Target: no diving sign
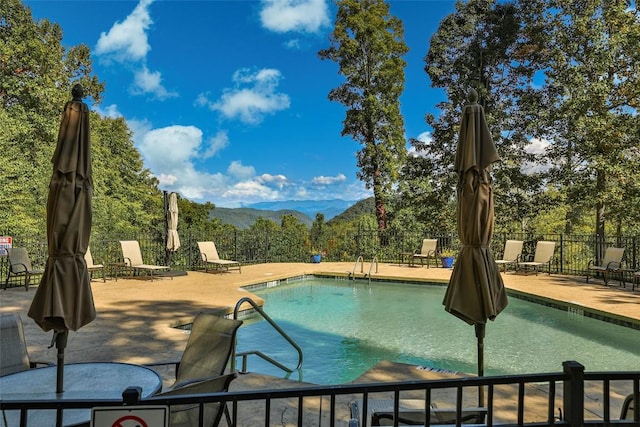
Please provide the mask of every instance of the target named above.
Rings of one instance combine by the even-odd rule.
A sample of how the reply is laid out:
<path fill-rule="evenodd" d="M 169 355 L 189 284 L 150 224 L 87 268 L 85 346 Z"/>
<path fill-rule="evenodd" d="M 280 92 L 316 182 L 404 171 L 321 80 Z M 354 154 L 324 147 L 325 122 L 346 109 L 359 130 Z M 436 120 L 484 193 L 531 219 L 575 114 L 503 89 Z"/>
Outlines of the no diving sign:
<path fill-rule="evenodd" d="M 168 427 L 168 406 L 120 406 L 116 407 L 106 407 L 92 408 L 91 427 Z"/>

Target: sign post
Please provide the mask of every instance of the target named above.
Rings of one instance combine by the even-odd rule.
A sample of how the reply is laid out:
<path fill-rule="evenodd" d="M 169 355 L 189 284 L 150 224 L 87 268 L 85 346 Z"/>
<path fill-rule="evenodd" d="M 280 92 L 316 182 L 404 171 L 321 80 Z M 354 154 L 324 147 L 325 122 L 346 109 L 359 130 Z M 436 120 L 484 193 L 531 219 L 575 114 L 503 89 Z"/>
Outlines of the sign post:
<path fill-rule="evenodd" d="M 2 257 L 7 256 L 7 249 L 12 248 L 12 237 L 10 236 L 0 236 L 0 256 Z"/>

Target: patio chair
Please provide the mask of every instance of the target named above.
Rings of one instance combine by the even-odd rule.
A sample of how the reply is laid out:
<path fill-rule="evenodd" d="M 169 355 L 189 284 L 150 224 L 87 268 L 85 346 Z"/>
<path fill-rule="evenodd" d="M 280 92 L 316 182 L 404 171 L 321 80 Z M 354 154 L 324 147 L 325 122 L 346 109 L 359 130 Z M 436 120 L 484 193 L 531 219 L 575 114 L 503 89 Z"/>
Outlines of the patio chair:
<path fill-rule="evenodd" d="M 367 399 L 367 408 L 368 416 L 367 425 L 372 426 L 395 425 L 394 412 L 394 401 L 390 399 Z M 425 425 L 425 401 L 418 399 L 400 399 L 398 411 L 398 425 Z M 429 408 L 429 424 L 438 425 L 457 424 L 456 408 L 438 408 L 436 404 L 432 403 Z M 462 424 L 483 424 L 487 412 L 486 408 L 475 407 L 473 408 L 462 408 L 460 422 Z M 362 410 L 363 409 L 362 400 L 350 401 L 351 418 L 349 426 L 354 427 L 360 426 L 363 417 Z"/>
<path fill-rule="evenodd" d="M 154 277 L 154 272 L 160 271 L 169 270 L 169 266 L 164 266 L 145 264 L 143 261 L 140 248 L 138 241 L 134 240 L 132 241 L 120 241 L 124 263 L 127 268 L 132 268 L 134 272 L 140 270 L 149 272 L 152 281 Z"/>
<path fill-rule="evenodd" d="M 437 266 L 438 255 L 437 250 L 437 239 L 423 239 L 422 245 L 420 251 L 416 251 L 416 252 L 413 256 L 413 260 L 419 259 L 422 267 L 425 259 L 427 262 L 427 267 L 429 268 L 430 261 L 432 258 L 435 262 L 436 268 Z"/>
<path fill-rule="evenodd" d="M 226 418 L 227 426 L 233 426 L 231 419 L 226 403 L 215 402 L 204 404 L 203 409 L 202 424 L 200 424 L 200 407 L 198 403 L 179 405 L 172 405 L 169 410 L 170 414 L 169 426 L 172 427 L 212 426 L 218 426 L 224 413 Z M 199 380 L 189 381 L 175 386 L 171 389 L 165 392 L 158 394 L 158 396 L 167 397 L 188 394 L 213 393 L 227 392 L 231 381 L 236 378 L 236 373 L 223 375 Z"/>
<path fill-rule="evenodd" d="M 601 263 L 598 265 L 592 260 L 589 261 L 587 274 L 586 275 L 586 283 L 588 283 L 590 275 L 590 272 L 594 272 L 595 274 L 602 273 L 605 285 L 608 285 L 608 281 L 610 274 L 617 271 L 621 268 L 625 250 L 625 248 L 609 247 L 605 249 L 604 256 Z"/>
<path fill-rule="evenodd" d="M 206 241 L 202 242 L 197 242 L 202 262 L 205 264 L 205 272 L 208 272 L 208 266 L 211 265 L 215 268 L 228 270 L 237 268 L 241 274 L 241 265 L 238 261 L 220 259 L 214 241 Z"/>
<path fill-rule="evenodd" d="M 529 267 L 533 268 L 537 276 L 540 267 L 547 265 L 549 274 L 550 276 L 551 263 L 555 250 L 555 242 L 549 241 L 538 241 L 536 245 L 535 253 L 532 260 L 523 262 L 517 262 L 516 267 L 518 271 L 521 267 Z"/>
<path fill-rule="evenodd" d="M 39 365 L 43 365 L 52 366 L 54 363 L 34 361 L 30 360 L 27 349 L 22 320 L 18 313 L 0 313 L 0 376 L 2 376 L 35 368 Z"/>
<path fill-rule="evenodd" d="M 199 313 L 194 319 L 187 344 L 179 362 L 155 363 L 146 366 L 175 365 L 175 382 L 168 390 L 161 393 L 162 396 L 191 393 L 226 391 L 235 374 L 224 375 L 227 365 L 234 354 L 237 331 L 243 321 L 224 318 L 208 313 Z M 180 426 L 199 425 L 196 423 L 189 424 L 189 420 L 198 419 L 198 404 L 193 405 L 182 405 L 171 408 L 171 426 Z M 219 408 L 219 403 L 205 405 L 205 416 L 212 418 L 213 422 L 207 422 L 203 425 L 218 425 L 222 412 Z M 227 418 L 227 423 L 231 425 L 228 409 L 225 404 L 223 410 Z"/>
<path fill-rule="evenodd" d="M 31 276 L 36 275 L 40 275 L 44 273 L 44 271 L 34 269 L 26 248 L 20 247 L 15 247 L 11 248 L 7 248 L 7 252 L 9 264 L 8 272 L 3 289 L 7 288 L 11 276 L 25 276 L 25 291 L 28 291 L 30 283 Z"/>
<path fill-rule="evenodd" d="M 622 406 L 621 410 L 620 419 L 623 420 L 634 420 L 635 405 L 636 401 L 634 394 L 629 394 L 625 399 Z"/>
<path fill-rule="evenodd" d="M 503 253 L 501 259 L 496 259 L 495 262 L 499 265 L 503 265 L 503 273 L 504 271 L 506 274 L 507 266 L 513 264 L 515 266 L 520 259 L 522 253 L 523 245 L 523 241 L 517 240 L 506 240 Z"/>
<path fill-rule="evenodd" d="M 94 260 L 91 253 L 90 248 L 91 247 L 87 247 L 87 250 L 84 257 L 86 262 L 87 268 L 89 272 L 90 276 L 91 279 L 92 277 L 92 272 L 95 271 L 100 270 L 101 272 L 103 282 L 106 282 L 105 267 L 103 264 L 94 264 Z"/>

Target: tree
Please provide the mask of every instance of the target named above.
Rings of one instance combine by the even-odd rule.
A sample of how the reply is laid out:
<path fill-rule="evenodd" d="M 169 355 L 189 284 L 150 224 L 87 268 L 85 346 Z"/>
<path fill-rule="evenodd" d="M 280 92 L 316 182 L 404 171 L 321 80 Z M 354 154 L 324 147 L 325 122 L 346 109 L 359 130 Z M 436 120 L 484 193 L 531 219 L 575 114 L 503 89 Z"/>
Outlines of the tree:
<path fill-rule="evenodd" d="M 521 37 L 522 28 L 519 10 L 515 3 L 490 0 L 472 0 L 456 2 L 456 11 L 443 19 L 431 39 L 428 53 L 425 58 L 425 69 L 433 87 L 442 88 L 447 96 L 447 100 L 439 104 L 440 115 L 426 114 L 426 122 L 434 130 L 429 141 L 411 140 L 419 156 L 411 159 L 405 170 L 406 179 L 428 179 L 428 188 L 420 193 L 420 204 L 414 202 L 410 189 L 404 193 L 407 205 L 449 207 L 454 194 L 457 176 L 453 170 L 462 107 L 468 102 L 466 98 L 470 88 L 476 88 L 501 159 L 500 163 L 494 166 L 494 186 L 496 205 L 496 226 L 507 231 L 521 231 L 514 226 L 524 224 L 526 218 L 535 215 L 538 208 L 536 195 L 541 189 L 543 175 L 534 168 L 530 172 L 522 167 L 527 163 L 535 163 L 536 157 L 526 149 L 530 143 L 531 111 L 541 104 L 531 89 L 534 70 L 528 65 L 534 60 L 533 53 L 524 48 Z M 517 217 L 517 222 L 505 221 Z"/>
<path fill-rule="evenodd" d="M 546 108 L 541 110 L 538 133 L 541 137 L 552 141 L 549 152 L 553 179 L 567 191 L 567 202 L 572 206 L 588 206 L 595 214 L 595 232 L 599 241 L 604 245 L 607 219 L 611 219 L 620 231 L 622 224 L 637 219 L 637 186 L 633 185 L 640 177 L 637 167 L 640 124 L 638 109 L 640 105 L 640 50 L 640 24 L 636 2 L 615 0 L 585 0 L 578 2 L 567 0 L 545 1 L 538 0 L 521 4 L 532 41 L 539 54 L 540 61 L 538 67 L 544 80 L 539 91 L 547 102 Z"/>
<path fill-rule="evenodd" d="M 358 178 L 364 181 L 367 188 L 373 188 L 376 208 L 376 216 L 379 232 L 387 228 L 386 201 L 397 179 L 400 167 L 406 155 L 404 135 L 404 120 L 400 113 L 399 98 L 404 88 L 404 68 L 406 63 L 402 57 L 409 51 L 403 39 L 404 33 L 402 22 L 389 14 L 389 6 L 382 0 L 338 0 L 338 9 L 335 26 L 330 38 L 331 46 L 319 52 L 319 58 L 338 62 L 339 72 L 345 79 L 344 83 L 330 91 L 329 99 L 343 104 L 347 109 L 343 125 L 342 136 L 349 135 L 364 146 L 357 154 Z"/>
<path fill-rule="evenodd" d="M 0 210 L 0 224 L 20 234 L 29 235 L 38 232 L 44 235 L 46 214 L 45 210 L 48 186 L 52 171 L 51 160 L 56 141 L 61 109 L 71 97 L 71 87 L 79 81 L 94 100 L 99 101 L 103 87 L 96 77 L 90 75 L 92 70 L 87 47 L 82 45 L 66 49 L 62 46 L 62 28 L 46 20 L 34 21 L 30 11 L 18 0 L 0 1 L 0 130 L 0 145 L 0 161 L 3 165 L 3 172 L 0 176 L 0 203 L 7 208 Z"/>
<path fill-rule="evenodd" d="M 45 19 L 35 22 L 30 11 L 18 0 L 0 1 L 0 130 L 0 163 L 4 166 L 0 175 L 0 204 L 6 208 L 0 211 L 0 226 L 19 236 L 45 236 L 46 203 L 52 170 L 51 160 L 56 144 L 62 106 L 71 98 L 71 87 L 76 83 L 81 83 L 88 97 L 96 103 L 100 101 L 105 86 L 93 73 L 89 47 L 82 45 L 65 48 L 62 44 L 63 33 L 61 27 Z M 124 119 L 104 118 L 92 112 L 90 118 L 94 188 L 92 235 L 115 237 L 119 235 L 129 235 L 142 231 L 163 230 L 162 196 L 158 188 L 158 180 L 144 167 L 141 156 L 134 146 L 131 133 Z"/>

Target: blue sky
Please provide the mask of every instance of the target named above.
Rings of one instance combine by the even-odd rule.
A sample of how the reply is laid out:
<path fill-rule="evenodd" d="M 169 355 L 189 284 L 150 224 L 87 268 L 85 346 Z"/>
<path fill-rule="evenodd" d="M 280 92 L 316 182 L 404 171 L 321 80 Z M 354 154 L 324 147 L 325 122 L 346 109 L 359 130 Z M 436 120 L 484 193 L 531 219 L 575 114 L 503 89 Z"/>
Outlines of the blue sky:
<path fill-rule="evenodd" d="M 344 107 L 327 99 L 328 92 L 343 81 L 334 62 L 318 59 L 317 51 L 328 47 L 337 7 L 331 0 L 135 0 L 24 0 L 36 19 L 46 18 L 61 25 L 64 32 L 63 43 L 68 46 L 84 43 L 91 48 L 95 73 L 107 84 L 102 103 L 91 107 L 104 116 L 124 117 L 133 131 L 135 144 L 142 154 L 145 164 L 160 181 L 160 187 L 197 202 L 209 201 L 220 207 L 234 207 L 263 201 L 344 199 L 358 200 L 372 195 L 356 177 L 356 151 L 361 147 L 348 137 L 341 137 Z M 405 93 L 400 97 L 407 138 L 428 138 L 430 130 L 424 121 L 425 112 L 436 112 L 435 106 L 444 96 L 442 91 L 431 88 L 423 66 L 429 40 L 443 17 L 454 11 L 454 1 L 391 0 L 391 13 L 403 21 L 408 47 Z"/>

